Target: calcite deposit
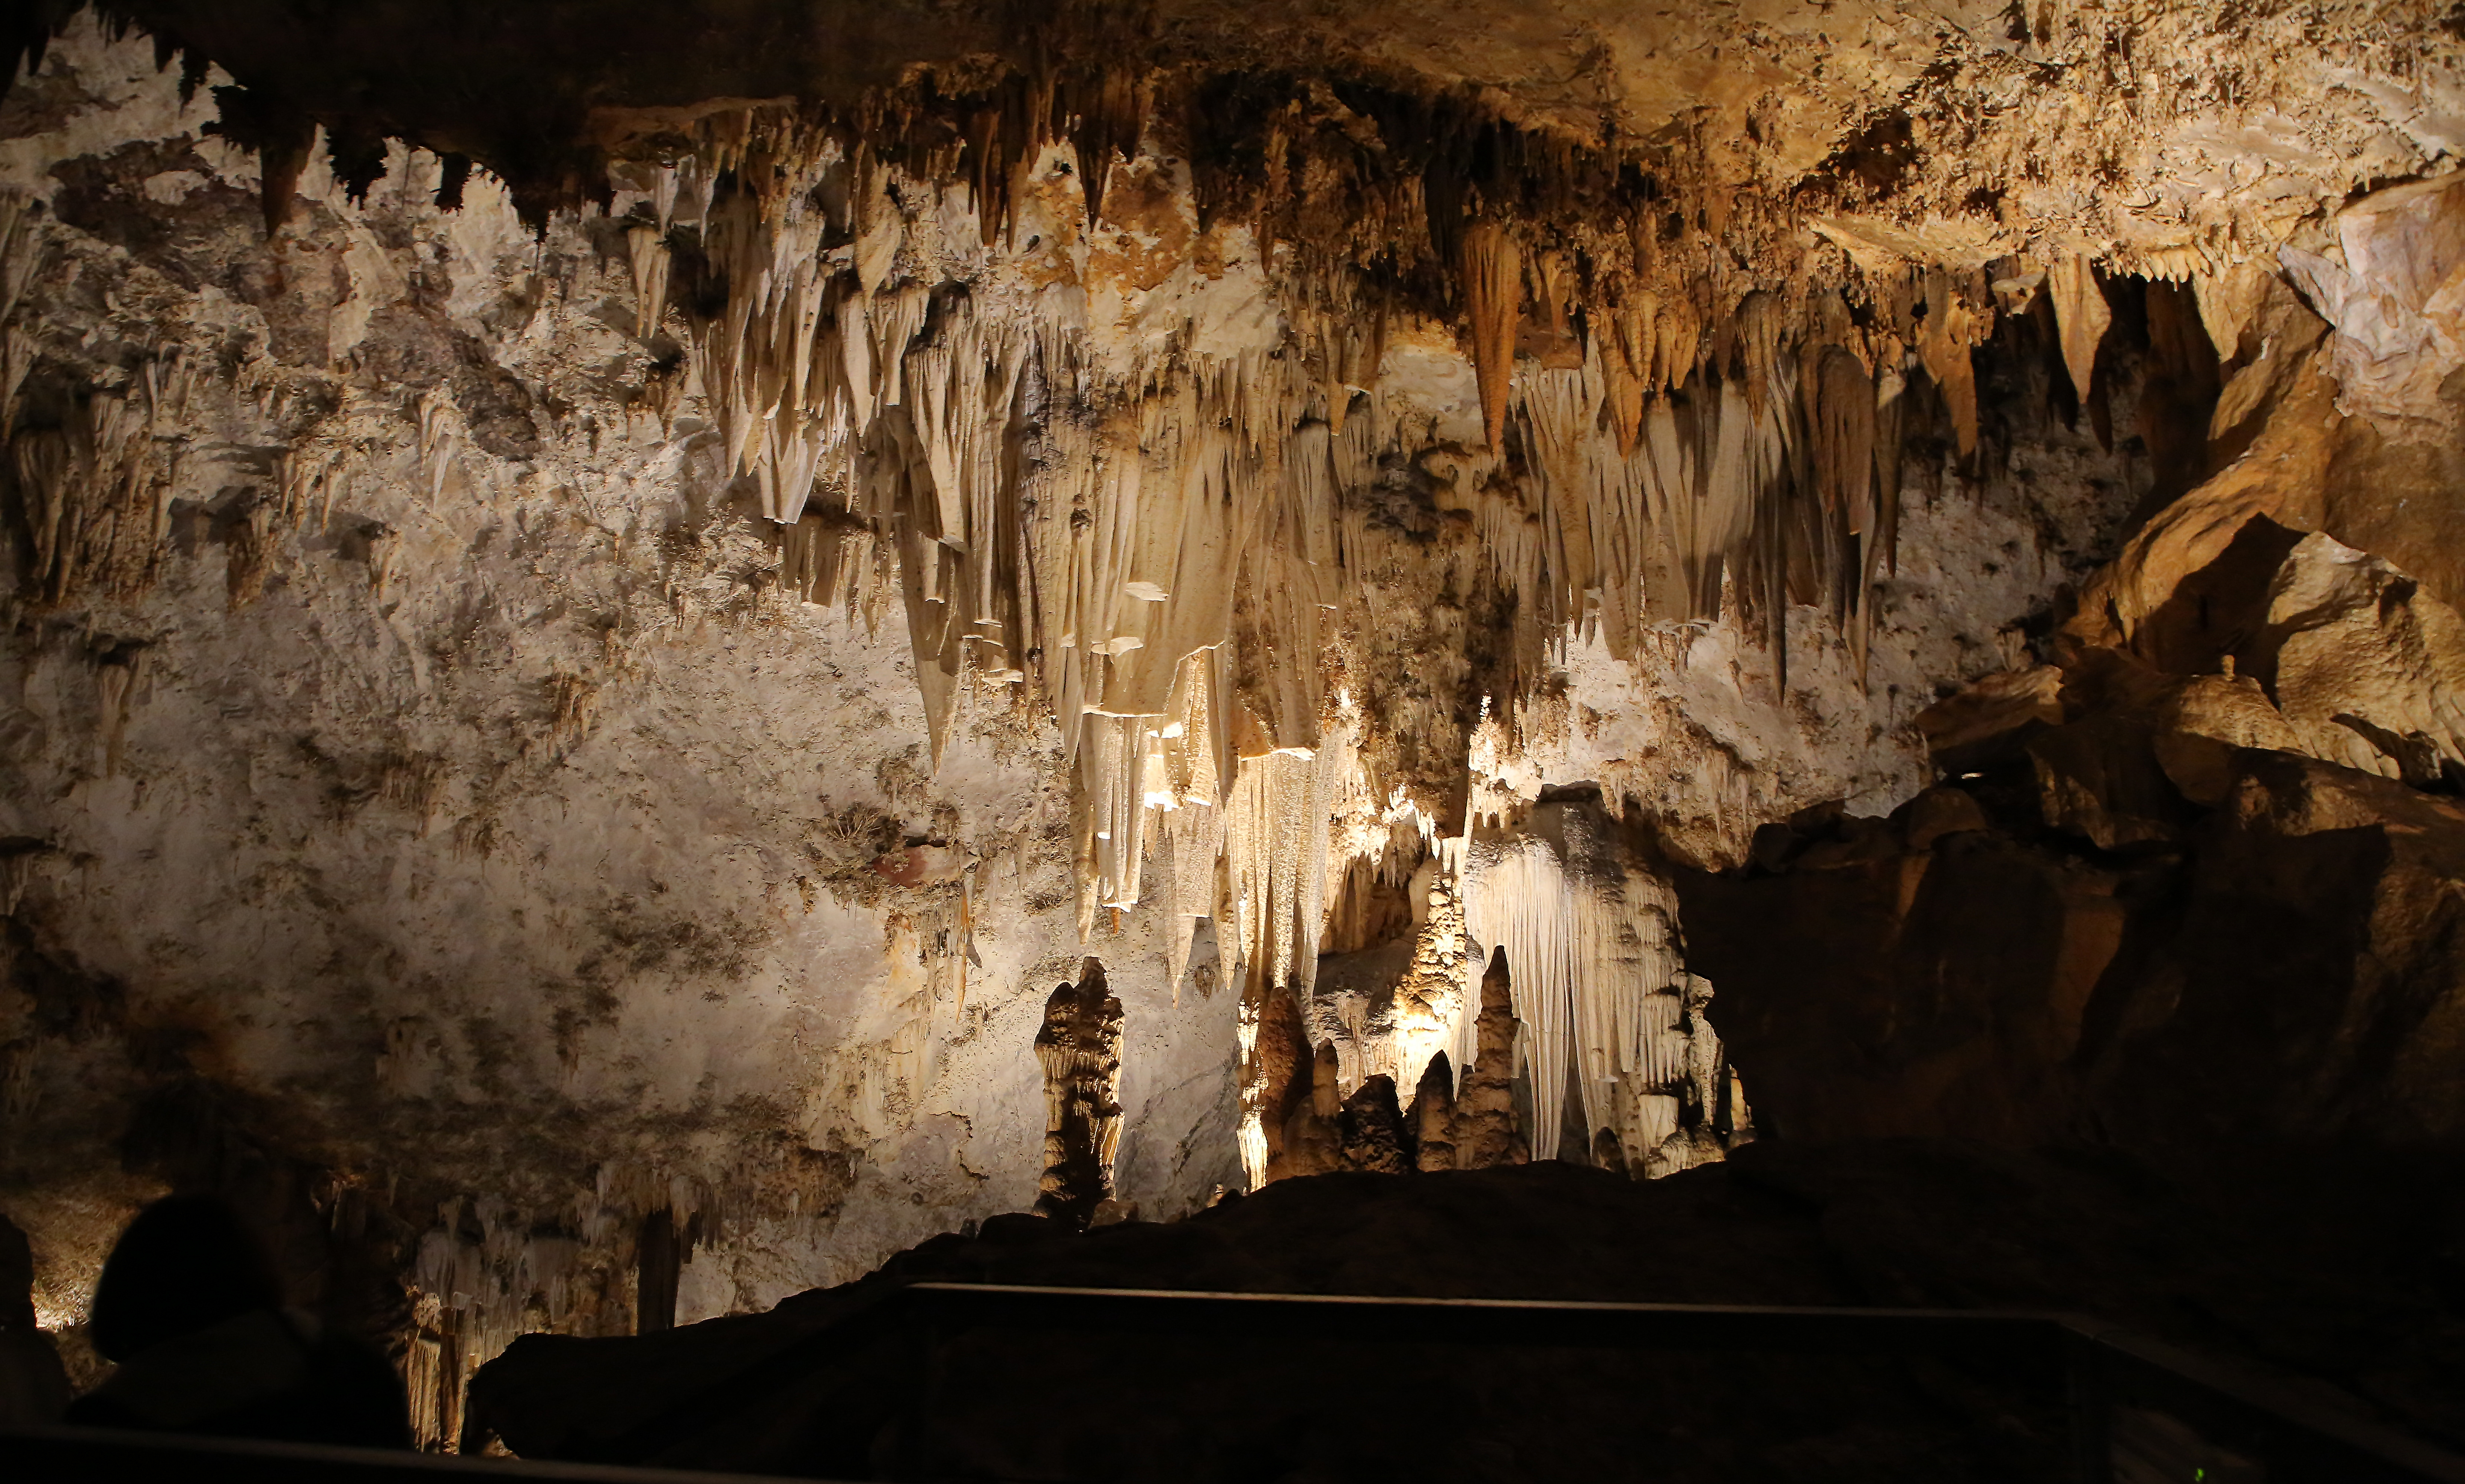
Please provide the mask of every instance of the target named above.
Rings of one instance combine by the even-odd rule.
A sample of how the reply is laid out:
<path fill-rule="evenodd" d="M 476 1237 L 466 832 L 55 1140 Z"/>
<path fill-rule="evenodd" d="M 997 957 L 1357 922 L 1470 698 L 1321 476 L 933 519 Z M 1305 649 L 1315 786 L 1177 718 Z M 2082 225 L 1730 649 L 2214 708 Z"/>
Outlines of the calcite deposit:
<path fill-rule="evenodd" d="M 2096 1142 L 2127 1122 L 2170 1159 L 2241 1107 L 2279 1135 L 2454 1142 L 2445 797 L 2465 785 L 2465 50 L 2430 5 L 1900 4 L 1654 11 L 1599 5 L 847 5 L 517 7 L 444 28 L 409 9 L 142 0 L 11 20 L 0 117 L 0 1207 L 33 1239 L 39 1317 L 71 1353 L 110 1232 L 165 1189 L 220 1191 L 269 1230 L 300 1299 L 389 1343 L 432 1446 L 462 1439 L 465 1380 L 520 1334 L 621 1335 L 767 1308 L 937 1235 L 1040 1206 L 1059 1227 L 1175 1219 L 1286 1177 L 1573 1162 L 1649 1179 L 1718 1162 L 1751 1139 L 1915 1133 Z M 2312 1035 L 2237 1030 L 2206 944 L 2280 908 L 2296 933 Z M 2314 886 L 2294 860 L 2330 836 L 2379 874 Z M 2290 1102 L 2237 1083 L 2185 1111 L 2185 1071 L 2303 1086 Z"/>

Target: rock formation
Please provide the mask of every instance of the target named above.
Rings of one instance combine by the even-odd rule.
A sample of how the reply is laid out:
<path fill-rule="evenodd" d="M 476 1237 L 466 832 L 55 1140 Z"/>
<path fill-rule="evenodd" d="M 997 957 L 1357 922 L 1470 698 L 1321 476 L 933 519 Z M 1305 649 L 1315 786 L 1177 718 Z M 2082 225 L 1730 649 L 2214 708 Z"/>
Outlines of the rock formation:
<path fill-rule="evenodd" d="M 2245 1150 L 2318 1159 L 2333 1148 L 2465 1154 L 2456 1088 L 2454 926 L 2465 871 L 2465 825 L 2430 675 L 2409 665 L 2453 614 L 2402 577 L 2316 533 L 2294 544 L 2263 593 L 2273 619 L 2246 644 L 2301 726 L 2248 674 L 2164 675 L 2114 651 L 2095 650 L 2046 673 L 2053 715 L 2002 707 L 2002 731 L 1957 730 L 1959 781 L 1928 790 L 1883 821 L 1813 812 L 1758 833 L 1755 869 L 1740 875 L 1685 875 L 1679 889 L 1695 955 L 1718 977 L 1730 1052 L 1756 1072 L 1765 1130 L 1804 1140 L 1914 1135 L 2118 1144 L 2189 1169 Z M 2302 704 L 2312 685 L 2341 697 L 2333 723 Z M 2374 635 L 2366 644 L 2333 637 L 2351 626 Z"/>
<path fill-rule="evenodd" d="M 2181 1197 L 2130 1160 L 1901 1141 L 1821 1150 L 1765 1141 L 1732 1161 L 1645 1183 L 1556 1162 L 1429 1178 L 1345 1174 L 1285 1182 L 1180 1223 L 1121 1225 L 1075 1237 L 1033 1218 L 998 1217 L 974 1237 L 937 1237 L 855 1285 L 800 1296 L 768 1312 L 639 1340 L 525 1336 L 478 1377 L 474 1424 L 526 1455 L 849 1476 L 927 1441 L 902 1431 L 907 1390 L 881 1382 L 925 1369 L 915 1328 L 862 1325 L 863 1308 L 900 1279 L 1268 1292 L 1699 1302 L 2033 1308 L 2082 1305 L 2183 1344 L 2229 1347 L 2309 1373 L 2312 1384 L 2452 1435 L 2458 1425 L 2454 1357 L 2442 1339 L 2456 1310 L 2437 1257 L 2392 1239 L 2320 1260 L 2322 1219 L 2343 1206 L 2400 1226 L 2445 1209 L 2440 1193 L 2343 1182 L 2326 1166 L 2276 1169 L 2273 1203 L 2216 1212 Z M 1138 1479 L 1245 1477 L 1255 1469 L 1373 1472 L 1392 1458 L 1418 1472 L 1532 1480 L 1638 1464 L 1676 1477 L 2064 1478 L 2071 1471 L 2060 1379 L 1863 1356 L 1751 1357 L 1589 1351 L 1574 1365 L 1559 1351 L 1420 1344 L 1362 1328 L 1334 1338 L 1295 1327 L 1254 1337 L 994 1329 L 944 1342 L 931 1447 L 947 1472 Z M 1118 1417 L 1049 1406 L 1052 1364 L 1059 1359 L 1124 1398 Z"/>
<path fill-rule="evenodd" d="M 1119 1100 L 1122 1011 L 1120 1002 L 1109 994 L 1101 964 L 1090 957 L 1077 983 L 1058 986 L 1047 1003 L 1044 1025 L 1033 1044 L 1045 1074 L 1045 1165 L 1036 1205 L 1039 1211 L 1083 1228 L 1112 1196 L 1114 1168 L 1121 1138 L 1121 1111 Z"/>
<path fill-rule="evenodd" d="M 68 1357 L 112 1228 L 151 1194 L 213 1189 L 267 1227 L 300 1300 L 393 1346 L 433 1446 L 463 1436 L 463 1381 L 520 1335 L 681 1331 L 870 1273 L 892 1252 L 1032 1207 L 1105 1229 L 1308 1174 L 1441 1179 L 1537 1160 L 1659 1178 L 1718 1162 L 1751 1140 L 1908 1133 L 2125 1147 L 2177 1168 L 2245 1146 L 2446 1150 L 2457 1137 L 2446 931 L 2465 731 L 2459 368 L 2465 365 L 2465 47 L 2434 8 L 1846 2 L 1767 13 L 1427 5 L 607 5 L 589 27 L 531 6 L 439 27 L 413 7 L 337 14 L 276 0 L 40 0 L 0 29 L 0 1209 L 31 1236 L 38 1315 Z"/>

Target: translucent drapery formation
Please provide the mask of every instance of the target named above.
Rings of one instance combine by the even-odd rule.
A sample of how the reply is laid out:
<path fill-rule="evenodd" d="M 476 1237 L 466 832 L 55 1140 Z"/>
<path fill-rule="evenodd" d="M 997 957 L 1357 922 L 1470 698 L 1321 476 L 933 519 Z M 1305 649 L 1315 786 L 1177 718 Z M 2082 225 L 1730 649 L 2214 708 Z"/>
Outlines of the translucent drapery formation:
<path fill-rule="evenodd" d="M 1718 1109 L 1723 1072 L 1717 1040 L 1701 1014 L 1710 987 L 1686 972 L 1677 937 L 1676 897 L 1662 881 L 1626 861 L 1600 811 L 1588 806 L 1543 804 L 1516 831 L 1477 831 L 1468 845 L 1463 876 L 1465 930 L 1474 940 L 1505 952 L 1534 1114 L 1530 1137 L 1534 1159 L 1558 1156 L 1569 1083 L 1576 1087 L 1586 1125 L 1595 1137 L 1610 1130 L 1627 1158 L 1639 1163 L 1661 1151 L 1688 1121 L 1708 1123 Z M 1451 1058 L 1467 1066 L 1476 1050 L 1471 1016 L 1458 1020 Z M 1466 974 L 1466 1003 L 1477 1004 L 1478 964 Z"/>

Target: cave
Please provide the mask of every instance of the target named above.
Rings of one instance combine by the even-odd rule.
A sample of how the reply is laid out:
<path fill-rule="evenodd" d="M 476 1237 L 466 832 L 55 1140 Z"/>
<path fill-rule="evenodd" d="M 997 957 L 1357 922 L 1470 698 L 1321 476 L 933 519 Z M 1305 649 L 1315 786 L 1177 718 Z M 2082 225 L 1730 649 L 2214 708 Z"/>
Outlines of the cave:
<path fill-rule="evenodd" d="M 226 1466 L 373 1480 L 382 1456 L 143 1452 L 213 1425 L 167 1411 L 95 1296 L 141 1211 L 222 1210 L 255 1243 L 294 1329 L 383 1360 L 408 1450 L 566 1465 L 838 1479 L 2465 1479 L 2465 13 L 2433 0 L 2351 5 L 1863 0 L 1744 7 L 1183 0 L 544 0 L 490 8 L 300 0 L 25 0 L 0 25 L 0 1458 L 30 1479 Z"/>

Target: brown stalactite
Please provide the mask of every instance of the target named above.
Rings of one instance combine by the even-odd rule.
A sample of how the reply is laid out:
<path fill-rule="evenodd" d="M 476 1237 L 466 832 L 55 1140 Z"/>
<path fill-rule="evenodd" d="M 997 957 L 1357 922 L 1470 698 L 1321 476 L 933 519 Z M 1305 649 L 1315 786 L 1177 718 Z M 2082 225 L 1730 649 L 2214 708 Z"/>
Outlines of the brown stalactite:
<path fill-rule="evenodd" d="M 2062 357 L 2076 394 L 2084 402 L 2090 395 L 2099 350 L 2113 317 L 2089 258 L 2079 255 L 2064 255 L 2049 266 L 2047 290 L 2059 328 Z"/>
<path fill-rule="evenodd" d="M 1463 233 L 1461 278 L 1487 446 L 1494 452 L 1501 452 L 1521 304 L 1522 279 L 1521 249 L 1509 231 L 1485 219 L 1468 226 Z"/>

